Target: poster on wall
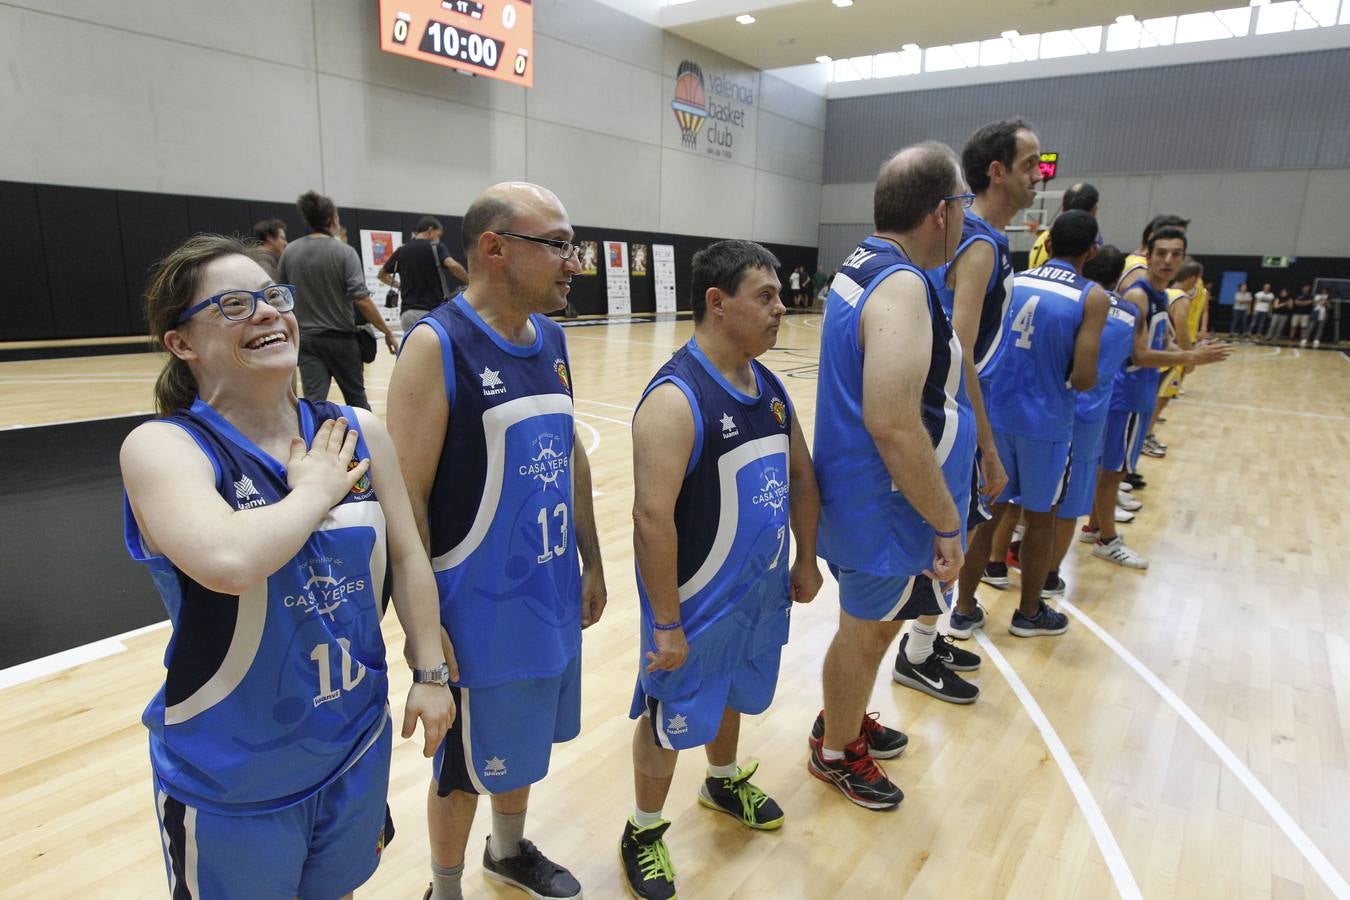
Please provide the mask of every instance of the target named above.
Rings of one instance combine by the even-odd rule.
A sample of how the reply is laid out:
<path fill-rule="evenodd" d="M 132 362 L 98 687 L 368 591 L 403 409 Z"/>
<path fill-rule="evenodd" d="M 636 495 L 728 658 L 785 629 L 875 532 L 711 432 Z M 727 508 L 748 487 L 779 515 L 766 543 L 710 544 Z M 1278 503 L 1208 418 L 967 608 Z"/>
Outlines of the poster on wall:
<path fill-rule="evenodd" d="M 631 313 L 631 298 L 629 278 L 628 249 L 626 242 L 614 241 L 604 241 L 607 282 L 608 311 L 609 315 L 627 315 Z"/>
<path fill-rule="evenodd" d="M 673 245 L 663 244 L 653 244 L 652 249 L 653 273 L 656 309 L 657 313 L 674 313 L 677 308 L 677 302 L 675 276 L 675 255 Z"/>
<path fill-rule="evenodd" d="M 401 231 L 361 229 L 360 234 L 361 255 L 366 286 L 370 294 L 386 323 L 392 326 L 399 326 L 399 308 L 387 308 L 383 302 L 389 288 L 379 281 L 378 276 L 381 268 L 390 258 L 403 241 Z"/>
<path fill-rule="evenodd" d="M 630 271 L 631 275 L 639 277 L 645 277 L 648 273 L 648 269 L 649 249 L 647 244 L 636 243 L 632 245 L 630 264 Z"/>
<path fill-rule="evenodd" d="M 579 241 L 577 252 L 580 269 L 579 274 L 593 276 L 598 274 L 599 247 L 597 242 L 592 240 Z"/>

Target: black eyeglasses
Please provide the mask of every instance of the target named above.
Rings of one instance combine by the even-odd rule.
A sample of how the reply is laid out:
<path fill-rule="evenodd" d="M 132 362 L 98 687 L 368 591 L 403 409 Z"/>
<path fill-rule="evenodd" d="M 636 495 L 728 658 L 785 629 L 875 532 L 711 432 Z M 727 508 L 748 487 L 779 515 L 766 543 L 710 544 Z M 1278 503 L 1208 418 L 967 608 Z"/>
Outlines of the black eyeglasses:
<path fill-rule="evenodd" d="M 955 201 L 960 201 L 963 209 L 968 210 L 972 207 L 976 196 L 973 192 L 960 194 L 947 195 L 942 198 L 942 202 Z"/>
<path fill-rule="evenodd" d="M 224 318 L 233 321 L 249 320 L 254 315 L 258 301 L 266 302 L 278 312 L 287 312 L 294 308 L 296 286 L 288 284 L 272 284 L 260 291 L 252 291 L 240 289 L 228 291 L 208 298 L 186 309 L 177 320 L 178 324 L 182 324 L 199 312 L 211 305 L 216 305 Z"/>
<path fill-rule="evenodd" d="M 560 259 L 565 261 L 574 257 L 578 251 L 578 245 L 570 241 L 540 237 L 505 231 L 497 231 L 496 234 L 547 245 L 558 249 Z"/>

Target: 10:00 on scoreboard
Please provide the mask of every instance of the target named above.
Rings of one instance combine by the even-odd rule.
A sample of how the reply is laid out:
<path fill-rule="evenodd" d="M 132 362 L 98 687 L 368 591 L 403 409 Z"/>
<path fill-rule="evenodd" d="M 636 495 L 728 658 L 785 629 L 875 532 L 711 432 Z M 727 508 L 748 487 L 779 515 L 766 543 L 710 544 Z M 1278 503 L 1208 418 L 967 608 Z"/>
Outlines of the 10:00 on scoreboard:
<path fill-rule="evenodd" d="M 533 32 L 533 0 L 380 0 L 380 46 L 384 51 L 528 87 L 532 86 L 533 74 L 530 62 Z"/>

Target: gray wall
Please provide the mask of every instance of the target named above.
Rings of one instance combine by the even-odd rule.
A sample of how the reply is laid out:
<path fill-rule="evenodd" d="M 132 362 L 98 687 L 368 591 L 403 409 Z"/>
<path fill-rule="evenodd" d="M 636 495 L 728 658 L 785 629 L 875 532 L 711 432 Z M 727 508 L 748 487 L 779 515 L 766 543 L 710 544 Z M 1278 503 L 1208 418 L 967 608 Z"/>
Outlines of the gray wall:
<path fill-rule="evenodd" d="M 0 146 L 0 180 L 276 200 L 316 187 L 349 207 L 462 212 L 480 189 L 505 178 L 537 181 L 557 190 L 577 224 L 689 234 L 722 234 L 812 247 L 817 235 L 825 118 L 825 99 L 773 76 L 751 70 L 592 0 L 536 0 L 535 87 L 528 90 L 379 52 L 374 0 L 119 0 L 13 0 L 0 7 L 0 51 L 10 74 L 0 82 L 0 106 L 10 127 Z M 716 159 L 683 148 L 670 106 L 679 61 L 687 57 L 755 88 L 733 159 Z"/>
<path fill-rule="evenodd" d="M 1346 99 L 1350 75 L 1350 50 L 1339 49 L 1289 55 L 1017 81 L 1008 83 L 829 100 L 820 243 L 822 264 L 846 255 L 858 236 L 870 230 L 872 182 L 879 164 L 892 150 L 924 138 L 938 138 L 958 148 L 976 127 L 990 120 L 1020 115 L 1032 122 L 1044 147 L 1061 153 L 1061 175 L 1051 186 L 1061 190 L 1077 180 L 1090 180 L 1102 190 L 1101 228 L 1110 241 L 1133 247 L 1141 227 L 1154 212 L 1170 211 L 1193 217 L 1192 236 L 1196 253 L 1350 257 L 1350 105 Z"/>

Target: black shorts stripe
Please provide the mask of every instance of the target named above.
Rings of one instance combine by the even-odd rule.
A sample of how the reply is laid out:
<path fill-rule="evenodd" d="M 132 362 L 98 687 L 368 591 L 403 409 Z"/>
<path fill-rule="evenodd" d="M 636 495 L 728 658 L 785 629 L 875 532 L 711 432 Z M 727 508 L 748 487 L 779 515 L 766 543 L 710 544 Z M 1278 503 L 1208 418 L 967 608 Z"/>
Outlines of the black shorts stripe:
<path fill-rule="evenodd" d="M 167 839 L 170 865 L 173 876 L 171 900 L 194 900 L 187 885 L 186 870 L 186 806 L 172 797 L 165 796 L 162 802 L 163 811 L 162 826 Z"/>
<path fill-rule="evenodd" d="M 1052 501 L 1052 506 L 1058 506 L 1063 500 L 1066 494 L 1069 485 L 1072 466 L 1072 445 L 1070 442 L 1069 452 L 1061 479 Z"/>
<path fill-rule="evenodd" d="M 446 797 L 454 790 L 472 794 L 479 793 L 468 772 L 473 760 L 465 759 L 465 718 L 463 714 L 462 689 L 451 684 L 450 688 L 456 709 L 460 711 L 444 740 L 444 750 L 438 775 L 437 796 Z"/>

